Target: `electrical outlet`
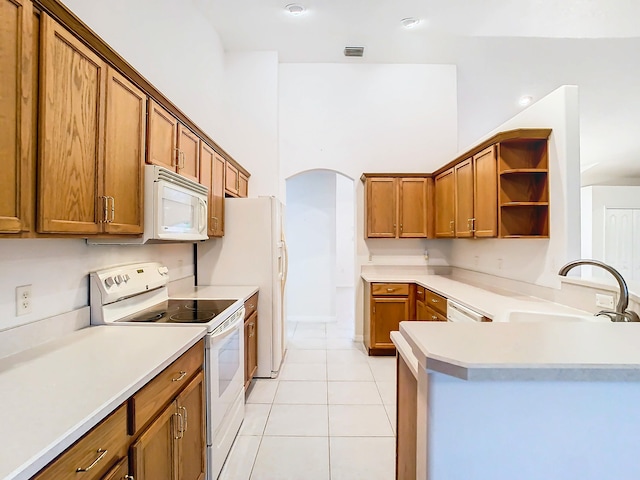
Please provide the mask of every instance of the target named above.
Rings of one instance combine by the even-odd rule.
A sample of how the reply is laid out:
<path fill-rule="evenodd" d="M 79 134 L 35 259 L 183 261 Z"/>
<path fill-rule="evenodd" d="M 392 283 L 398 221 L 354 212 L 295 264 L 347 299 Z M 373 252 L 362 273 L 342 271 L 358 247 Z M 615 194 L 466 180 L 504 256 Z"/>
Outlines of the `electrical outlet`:
<path fill-rule="evenodd" d="M 32 312 L 32 285 L 25 285 L 16 287 L 16 316 L 26 315 Z"/>
<path fill-rule="evenodd" d="M 596 294 L 596 306 L 613 310 L 614 306 L 614 298 L 612 295 L 600 294 Z"/>

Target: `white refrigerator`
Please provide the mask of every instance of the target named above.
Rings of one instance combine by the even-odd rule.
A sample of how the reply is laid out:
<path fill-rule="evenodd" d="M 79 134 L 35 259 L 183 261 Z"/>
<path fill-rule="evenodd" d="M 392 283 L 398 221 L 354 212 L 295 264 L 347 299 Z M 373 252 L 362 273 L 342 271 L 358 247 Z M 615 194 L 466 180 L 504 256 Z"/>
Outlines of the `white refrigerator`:
<path fill-rule="evenodd" d="M 284 206 L 276 197 L 260 197 L 256 198 L 225 198 L 224 237 L 197 244 L 197 285 L 257 285 L 259 289 L 258 314 L 258 363 L 256 377 L 274 378 L 278 375 L 286 348 L 285 304 L 284 299 L 288 263 L 286 243 L 284 233 Z"/>

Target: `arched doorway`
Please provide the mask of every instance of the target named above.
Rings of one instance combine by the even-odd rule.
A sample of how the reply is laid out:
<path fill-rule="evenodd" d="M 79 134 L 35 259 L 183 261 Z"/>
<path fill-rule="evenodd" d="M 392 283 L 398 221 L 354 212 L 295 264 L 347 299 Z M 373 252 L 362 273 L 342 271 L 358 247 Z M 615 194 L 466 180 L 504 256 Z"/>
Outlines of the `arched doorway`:
<path fill-rule="evenodd" d="M 355 189 L 354 180 L 338 172 L 330 170 L 311 170 L 293 176 L 286 180 L 286 218 L 285 227 L 289 252 L 289 271 L 287 289 L 286 307 L 290 335 L 298 324 L 308 326 L 316 324 L 318 332 L 324 330 L 331 339 L 334 332 L 344 338 L 345 332 L 353 336 L 355 323 Z"/>

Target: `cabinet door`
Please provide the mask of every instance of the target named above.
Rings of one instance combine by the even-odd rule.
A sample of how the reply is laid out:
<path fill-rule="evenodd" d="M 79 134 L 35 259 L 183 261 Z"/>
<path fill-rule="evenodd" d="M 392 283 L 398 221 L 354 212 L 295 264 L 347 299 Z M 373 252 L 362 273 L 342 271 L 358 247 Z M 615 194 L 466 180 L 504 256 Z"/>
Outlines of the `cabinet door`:
<path fill-rule="evenodd" d="M 416 302 L 416 320 L 421 321 L 425 321 L 429 320 L 426 304 L 422 301 L 418 300 Z"/>
<path fill-rule="evenodd" d="M 103 480 L 130 480 L 133 478 L 129 474 L 128 461 L 128 457 L 125 457 L 119 462 L 100 479 Z"/>
<path fill-rule="evenodd" d="M 474 233 L 476 237 L 497 237 L 497 168 L 496 147 L 493 145 L 474 156 L 473 160 L 474 168 Z"/>
<path fill-rule="evenodd" d="M 146 109 L 147 99 L 145 94 L 112 68 L 108 68 L 106 99 L 105 148 L 104 182 L 103 193 L 108 210 L 107 215 L 108 221 L 105 225 L 105 231 L 110 233 L 133 234 L 143 233 L 143 195 L 146 118 Z"/>
<path fill-rule="evenodd" d="M 199 165 L 200 143 L 199 137 L 185 126 L 179 124 L 177 146 L 179 153 L 177 172 L 188 178 L 197 182 L 199 181 Z"/>
<path fill-rule="evenodd" d="M 372 297 L 371 340 L 371 348 L 386 348 L 391 349 L 395 348 L 390 338 L 390 332 L 399 330 L 399 322 L 407 320 L 410 314 L 410 307 L 408 298 L 380 297 Z"/>
<path fill-rule="evenodd" d="M 205 476 L 206 440 L 205 427 L 205 403 L 204 376 L 202 370 L 182 392 L 176 399 L 178 414 L 182 416 L 182 429 L 177 443 L 178 447 L 177 466 L 179 480 L 203 480 Z"/>
<path fill-rule="evenodd" d="M 395 238 L 397 235 L 397 224 L 396 179 L 389 177 L 375 177 L 366 179 L 366 212 L 367 234 L 367 238 Z"/>
<path fill-rule="evenodd" d="M 436 176 L 435 181 L 435 236 L 440 238 L 455 237 L 454 223 L 455 199 L 455 191 L 454 170 L 452 168 Z"/>
<path fill-rule="evenodd" d="M 248 337 L 248 349 L 247 347 L 248 355 L 248 382 L 250 382 L 254 375 L 257 369 L 257 336 L 258 332 L 257 325 L 257 311 L 252 313 L 248 320 L 247 320 L 249 328 Z"/>
<path fill-rule="evenodd" d="M 132 461 L 132 475 L 137 480 L 173 480 L 177 474 L 175 458 L 176 458 L 176 442 L 180 435 L 178 418 L 176 412 L 175 402 L 170 404 L 140 436 L 136 442 L 131 445 L 130 454 Z"/>
<path fill-rule="evenodd" d="M 473 236 L 473 228 L 472 228 L 474 208 L 474 188 L 472 159 L 468 159 L 454 166 L 455 174 L 455 233 L 456 238 Z"/>
<path fill-rule="evenodd" d="M 238 193 L 239 197 L 243 198 L 247 198 L 248 196 L 248 177 L 241 172 L 239 172 L 239 186 Z"/>
<path fill-rule="evenodd" d="M 102 148 L 106 77 L 106 66 L 100 58 L 71 34 L 47 15 L 43 14 L 41 20 L 41 83 L 39 163 L 38 178 L 38 227 L 41 232 L 90 234 L 97 233 L 102 229 L 103 207 L 97 198 L 98 180 L 101 174 L 103 152 Z"/>
<path fill-rule="evenodd" d="M 0 29 L 0 70 L 3 76 L 0 85 L 0 159 L 2 159 L 2 169 L 0 173 L 0 233 L 16 233 L 31 229 L 32 197 L 35 193 L 30 185 L 34 174 L 32 157 L 31 138 L 35 133 L 32 129 L 33 106 L 31 93 L 35 79 L 32 56 L 34 55 L 32 37 L 33 17 L 31 0 L 0 0 L 0 17 L 2 21 Z"/>
<path fill-rule="evenodd" d="M 147 163 L 158 165 L 169 169 L 175 171 L 177 167 L 177 119 L 153 100 L 149 100 L 147 152 Z"/>
<path fill-rule="evenodd" d="M 224 208 L 225 178 L 226 162 L 223 158 L 216 154 L 215 153 L 213 164 L 213 169 L 212 190 L 210 210 L 214 223 L 214 236 L 221 237 L 224 235 Z"/>
<path fill-rule="evenodd" d="M 238 170 L 235 166 L 228 162 L 226 162 L 225 187 L 226 192 L 234 196 L 238 196 L 239 190 L 239 174 Z"/>
<path fill-rule="evenodd" d="M 427 238 L 427 195 L 428 183 L 427 178 L 398 178 L 399 202 L 399 237 L 406 238 Z"/>

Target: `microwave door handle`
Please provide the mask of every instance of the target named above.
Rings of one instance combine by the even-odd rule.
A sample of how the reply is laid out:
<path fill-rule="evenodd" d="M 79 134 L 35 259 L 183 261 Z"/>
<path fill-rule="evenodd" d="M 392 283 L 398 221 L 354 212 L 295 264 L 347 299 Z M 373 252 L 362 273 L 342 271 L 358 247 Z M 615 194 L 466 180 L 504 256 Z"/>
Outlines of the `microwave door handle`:
<path fill-rule="evenodd" d="M 207 229 L 207 207 L 206 202 L 201 199 L 198 199 L 200 203 L 200 216 L 199 229 L 199 233 L 204 233 Z"/>

